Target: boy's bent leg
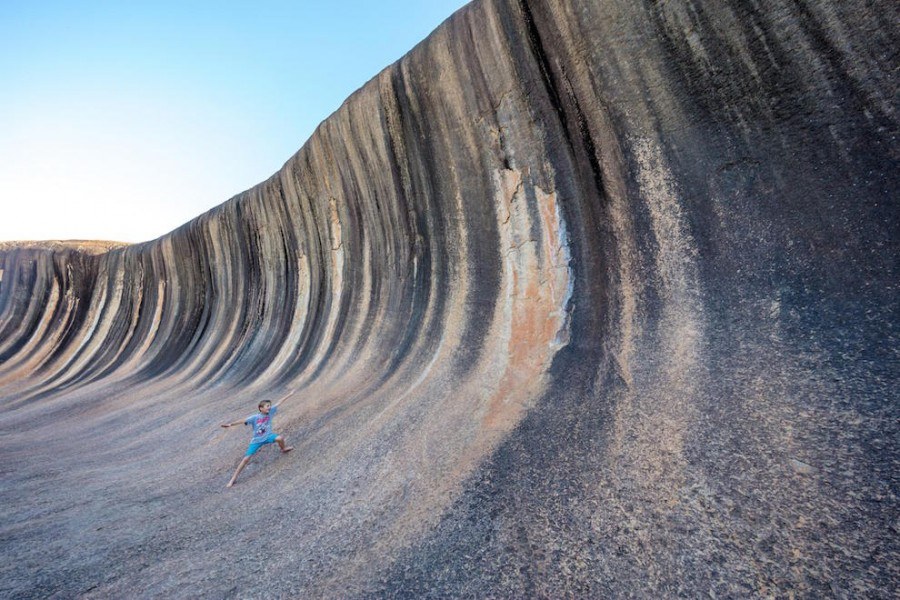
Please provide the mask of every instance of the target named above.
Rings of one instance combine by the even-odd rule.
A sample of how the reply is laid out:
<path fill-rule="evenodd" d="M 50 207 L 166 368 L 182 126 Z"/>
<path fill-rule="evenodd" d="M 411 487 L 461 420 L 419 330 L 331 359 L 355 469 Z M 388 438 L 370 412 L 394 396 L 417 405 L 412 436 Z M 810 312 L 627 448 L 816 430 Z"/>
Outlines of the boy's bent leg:
<path fill-rule="evenodd" d="M 246 455 L 240 462 L 235 472 L 226 487 L 230 488 L 235 484 L 236 479 L 240 473 L 249 461 L 251 457 Z"/>
<path fill-rule="evenodd" d="M 284 439 L 282 435 L 278 435 L 275 440 L 282 452 L 285 453 L 290 452 L 294 448 L 291 446 L 286 446 Z"/>

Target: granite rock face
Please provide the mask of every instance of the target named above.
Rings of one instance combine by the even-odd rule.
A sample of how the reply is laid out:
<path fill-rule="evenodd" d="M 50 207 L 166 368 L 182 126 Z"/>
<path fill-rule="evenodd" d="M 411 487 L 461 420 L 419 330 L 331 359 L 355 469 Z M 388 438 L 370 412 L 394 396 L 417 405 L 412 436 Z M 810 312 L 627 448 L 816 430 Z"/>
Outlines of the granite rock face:
<path fill-rule="evenodd" d="M 0 248 L 0 550 L 0 595 L 8 597 L 673 597 L 896 597 L 900 586 L 900 403 L 898 399 L 898 62 L 900 5 L 889 1 L 479 0 L 459 11 L 412 51 L 353 94 L 273 177 L 156 241 L 102 251 L 33 245 Z M 292 388 L 275 425 L 297 449 L 286 457 L 264 448 L 231 491 L 223 489 L 248 436 L 217 428 Z"/>

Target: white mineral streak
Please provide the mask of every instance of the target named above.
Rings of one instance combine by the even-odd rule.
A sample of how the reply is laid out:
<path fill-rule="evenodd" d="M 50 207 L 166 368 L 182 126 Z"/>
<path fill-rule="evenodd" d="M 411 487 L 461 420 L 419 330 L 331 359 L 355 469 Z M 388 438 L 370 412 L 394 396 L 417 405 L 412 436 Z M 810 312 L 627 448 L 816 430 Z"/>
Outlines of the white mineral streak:
<path fill-rule="evenodd" d="M 549 296 L 557 308 L 547 313 L 558 321 L 558 328 L 550 343 L 552 352 L 558 351 L 568 343 L 570 335 L 570 303 L 574 290 L 574 276 L 571 266 L 571 251 L 569 247 L 568 230 L 555 192 L 546 193 L 535 185 L 535 192 L 541 213 L 544 248 L 544 255 L 549 263 L 549 268 L 545 268 L 547 278 L 545 282 L 549 287 Z"/>
<path fill-rule="evenodd" d="M 145 335 L 141 344 L 137 351 L 132 354 L 132 358 L 123 365 L 122 373 L 126 373 L 135 366 L 146 360 L 148 351 L 158 334 L 164 310 L 164 297 L 167 286 L 165 280 L 158 280 L 156 288 L 156 293 L 152 300 L 154 300 L 152 317 L 149 332 Z"/>
<path fill-rule="evenodd" d="M 565 223 L 561 218 L 555 193 L 547 193 L 523 179 L 523 173 L 512 168 L 495 171 L 494 179 L 497 190 L 495 202 L 499 227 L 499 242 L 502 264 L 501 288 L 506 291 L 498 299 L 497 316 L 492 341 L 500 347 L 493 354 L 493 368 L 498 386 L 492 389 L 485 419 L 488 427 L 504 429 L 517 421 L 528 402 L 539 396 L 546 382 L 540 375 L 546 371 L 556 352 L 563 346 L 568 337 L 568 307 L 573 285 Z"/>
<path fill-rule="evenodd" d="M 16 355 L 21 361 L 12 361 L 7 365 L 3 365 L 4 371 L 10 370 L 9 377 L 10 379 L 20 372 L 19 365 L 24 366 L 27 371 L 31 371 L 39 364 L 40 358 L 32 358 L 42 342 L 46 344 L 44 348 L 45 353 L 52 350 L 52 345 L 45 342 L 45 337 L 50 329 L 55 316 L 62 292 L 57 280 L 53 278 L 50 284 L 50 291 L 45 305 L 41 307 L 39 299 L 35 298 L 29 307 L 31 309 L 42 309 L 41 317 L 25 345 Z M 21 329 L 25 328 L 27 321 L 21 323 Z"/>
<path fill-rule="evenodd" d="M 652 465 L 640 481 L 647 494 L 668 490 L 673 496 L 683 481 L 688 458 L 684 455 L 685 439 L 693 420 L 697 418 L 697 408 L 689 401 L 694 394 L 692 387 L 698 379 L 697 375 L 702 317 L 695 262 L 696 250 L 686 225 L 678 194 L 672 176 L 656 143 L 643 137 L 632 142 L 641 199 L 647 204 L 655 245 L 653 255 L 657 282 L 654 286 L 661 298 L 661 335 L 654 343 L 658 345 L 662 371 L 666 376 L 659 381 L 639 381 L 616 408 L 615 455 L 622 467 L 630 469 L 639 464 Z M 667 403 L 655 400 L 662 397 L 668 398 Z"/>
<path fill-rule="evenodd" d="M 98 331 L 108 331 L 113 324 L 121 299 L 121 285 L 122 271 L 117 272 L 117 278 L 112 290 L 113 296 L 109 302 L 109 289 L 105 269 L 100 272 L 100 280 L 94 290 L 90 305 L 88 320 L 88 327 L 79 336 L 79 341 L 69 355 L 75 358 L 70 362 L 64 359 L 59 362 L 66 375 L 56 382 L 56 385 L 62 385 L 80 375 L 80 371 L 94 356 L 99 349 L 104 340 L 104 335 L 94 335 Z"/>

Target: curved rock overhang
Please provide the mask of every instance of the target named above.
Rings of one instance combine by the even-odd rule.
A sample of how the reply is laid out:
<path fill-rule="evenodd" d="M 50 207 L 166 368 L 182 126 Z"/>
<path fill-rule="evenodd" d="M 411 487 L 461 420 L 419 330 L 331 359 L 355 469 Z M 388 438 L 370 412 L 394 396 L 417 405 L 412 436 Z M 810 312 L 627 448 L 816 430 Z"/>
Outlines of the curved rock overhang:
<path fill-rule="evenodd" d="M 711 2 L 481 0 L 460 10 L 417 47 L 353 94 L 273 177 L 156 241 L 99 252 L 89 248 L 4 247 L 0 252 L 0 446 L 3 458 L 3 588 L 13 596 L 81 595 L 212 596 L 693 596 L 893 596 L 898 590 L 898 226 L 898 5 L 891 2 Z M 233 491 L 222 488 L 246 441 L 216 425 L 253 411 L 257 401 L 294 389 L 278 424 L 298 449 L 288 457 L 260 456 Z"/>

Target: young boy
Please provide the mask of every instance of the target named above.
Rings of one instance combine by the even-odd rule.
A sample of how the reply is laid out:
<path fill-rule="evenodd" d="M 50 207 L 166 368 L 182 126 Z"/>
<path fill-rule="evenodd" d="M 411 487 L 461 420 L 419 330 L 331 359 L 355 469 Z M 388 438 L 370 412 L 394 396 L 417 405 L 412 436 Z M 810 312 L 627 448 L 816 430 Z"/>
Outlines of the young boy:
<path fill-rule="evenodd" d="M 232 487 L 240 473 L 247 464 L 252 456 L 264 445 L 272 443 L 277 443 L 283 454 L 289 452 L 294 448 L 286 445 L 283 436 L 273 433 L 272 422 L 279 405 L 293 393 L 289 393 L 274 404 L 269 400 L 261 401 L 258 405 L 259 412 L 243 420 L 221 425 L 224 429 L 242 424 L 252 426 L 253 435 L 247 451 L 226 487 Z"/>

